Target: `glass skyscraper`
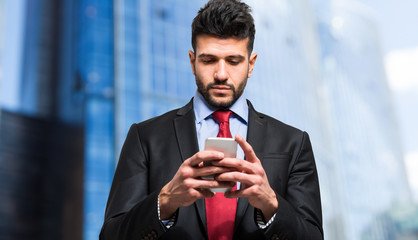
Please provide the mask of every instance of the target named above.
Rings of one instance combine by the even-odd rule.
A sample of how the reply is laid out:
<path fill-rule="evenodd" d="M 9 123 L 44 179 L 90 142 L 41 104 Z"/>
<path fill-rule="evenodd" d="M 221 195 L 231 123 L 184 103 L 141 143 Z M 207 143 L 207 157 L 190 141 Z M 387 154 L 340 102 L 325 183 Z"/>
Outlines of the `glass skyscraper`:
<path fill-rule="evenodd" d="M 188 102 L 195 92 L 194 77 L 191 73 L 188 57 L 188 51 L 191 47 L 190 40 L 191 33 L 190 24 L 195 14 L 204 1 L 153 1 L 145 0 L 139 1 L 131 0 L 129 1 L 115 1 L 115 74 L 116 94 L 115 121 L 117 145 L 119 150 L 126 136 L 127 131 L 132 123 L 138 122 L 163 113 L 169 110 L 183 105 Z"/>
<path fill-rule="evenodd" d="M 75 35 L 74 14 L 77 5 L 76 1 L 67 0 L 63 1 L 48 0 L 30 1 L 19 0 L 15 1 L 1 1 L 1 41 L 0 106 L 1 110 L 0 125 L 0 239 L 81 239 L 82 228 L 83 154 L 84 150 L 83 131 L 83 102 L 80 96 L 82 88 L 77 88 L 73 60 L 75 56 L 73 35 Z"/>
<path fill-rule="evenodd" d="M 341 225 L 342 221 L 340 213 L 340 193 L 335 188 L 338 184 L 338 179 L 335 173 L 336 165 L 334 158 L 330 131 L 327 117 L 328 111 L 320 91 L 323 89 L 321 78 L 321 63 L 319 38 L 316 26 L 314 10 L 308 1 L 300 0 L 294 1 L 247 1 L 253 8 L 257 31 L 255 45 L 255 49 L 259 54 L 253 76 L 248 82 L 247 91 L 249 99 L 253 101 L 254 105 L 258 110 L 266 113 L 278 119 L 308 132 L 311 138 L 316 158 L 320 181 L 323 210 L 324 230 L 328 239 L 342 239 Z"/>
<path fill-rule="evenodd" d="M 332 5 L 329 22 L 320 22 L 320 29 L 324 90 L 329 110 L 330 119 L 329 124 L 335 144 L 335 161 L 338 167 L 338 176 L 342 179 L 343 198 L 343 206 L 341 210 L 347 239 L 361 239 L 361 235 L 371 223 L 373 218 L 394 206 L 405 204 L 410 200 L 410 194 L 405 172 L 399 134 L 384 68 L 382 55 L 376 27 L 368 11 L 364 6 L 352 3 L 346 4 L 338 2 Z M 382 234 L 386 229 L 380 229 Z"/>
<path fill-rule="evenodd" d="M 84 91 L 85 120 L 85 149 L 84 205 L 83 239 L 97 239 L 103 219 L 107 197 L 113 176 L 115 165 L 115 89 L 114 64 L 114 9 L 112 1 L 81 0 L 78 13 L 79 24 L 77 44 L 77 76 Z"/>

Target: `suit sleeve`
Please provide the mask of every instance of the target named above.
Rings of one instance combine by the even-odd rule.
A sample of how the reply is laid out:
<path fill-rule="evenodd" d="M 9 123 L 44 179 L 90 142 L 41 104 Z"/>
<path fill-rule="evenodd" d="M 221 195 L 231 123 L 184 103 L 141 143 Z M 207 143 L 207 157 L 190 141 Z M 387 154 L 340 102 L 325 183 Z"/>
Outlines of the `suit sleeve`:
<path fill-rule="evenodd" d="M 278 201 L 278 209 L 273 223 L 266 229 L 265 233 L 268 239 L 295 239 L 302 240 L 306 239 L 313 240 L 323 240 L 322 220 L 321 205 L 318 178 L 312 149 L 308 134 L 303 131 L 300 147 L 290 168 L 286 194 L 284 197 L 276 193 Z"/>
<path fill-rule="evenodd" d="M 122 149 L 110 192 L 106 209 L 105 220 L 100 235 L 100 240 L 112 240 L 116 239 L 120 240 L 135 239 L 155 239 L 164 233 L 166 229 L 158 219 L 157 206 L 157 200 L 159 192 L 148 193 L 148 163 L 147 156 L 142 147 L 137 125 L 133 124 L 130 129 Z"/>

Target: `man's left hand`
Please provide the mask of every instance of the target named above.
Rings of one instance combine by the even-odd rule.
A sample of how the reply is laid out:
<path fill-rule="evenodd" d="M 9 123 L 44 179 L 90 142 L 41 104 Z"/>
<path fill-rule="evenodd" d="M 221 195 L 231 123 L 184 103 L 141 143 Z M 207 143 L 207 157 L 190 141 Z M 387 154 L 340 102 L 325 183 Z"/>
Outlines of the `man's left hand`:
<path fill-rule="evenodd" d="M 246 160 L 234 158 L 225 158 L 219 161 L 213 163 L 217 165 L 236 169 L 236 171 L 227 172 L 219 174 L 215 179 L 219 181 L 239 181 L 241 185 L 240 189 L 235 191 L 229 191 L 225 193 L 225 197 L 230 198 L 246 197 L 252 206 L 261 210 L 267 222 L 275 213 L 278 207 L 278 203 L 276 195 L 274 191 L 270 186 L 265 172 L 260 161 L 253 150 L 252 146 L 247 142 L 241 136 L 237 134 L 235 140 L 243 150 L 246 157 Z"/>

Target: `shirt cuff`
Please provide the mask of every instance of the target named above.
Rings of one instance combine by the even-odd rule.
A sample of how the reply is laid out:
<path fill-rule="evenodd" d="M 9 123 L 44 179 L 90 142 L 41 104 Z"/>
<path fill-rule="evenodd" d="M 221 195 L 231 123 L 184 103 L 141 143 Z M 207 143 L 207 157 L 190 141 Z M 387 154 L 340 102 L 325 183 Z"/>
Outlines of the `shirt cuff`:
<path fill-rule="evenodd" d="M 273 222 L 276 215 L 276 213 L 273 215 L 267 223 L 265 223 L 263 214 L 262 214 L 261 210 L 257 209 L 256 210 L 256 221 L 260 229 L 265 229 L 273 223 L 271 222 Z"/>
<path fill-rule="evenodd" d="M 157 208 L 158 218 L 164 226 L 168 229 L 172 227 L 176 221 L 177 217 L 177 210 L 176 212 L 170 219 L 166 220 L 161 220 L 160 215 L 159 199 L 159 195 L 157 198 Z"/>

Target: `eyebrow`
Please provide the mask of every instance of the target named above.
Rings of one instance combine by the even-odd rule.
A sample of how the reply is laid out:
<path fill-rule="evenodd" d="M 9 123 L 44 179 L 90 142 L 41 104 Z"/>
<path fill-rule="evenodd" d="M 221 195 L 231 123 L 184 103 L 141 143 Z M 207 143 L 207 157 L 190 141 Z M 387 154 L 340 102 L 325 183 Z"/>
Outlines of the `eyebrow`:
<path fill-rule="evenodd" d="M 203 54 L 205 53 L 198 55 L 198 58 L 217 58 L 217 56 L 210 54 Z"/>
<path fill-rule="evenodd" d="M 203 58 L 207 57 L 214 58 L 212 57 L 219 58 L 216 55 L 201 53 L 203 54 L 198 55 L 198 58 Z M 241 55 L 237 54 L 239 55 L 230 55 L 225 58 L 228 58 L 244 59 L 245 59 L 245 57 Z"/>

